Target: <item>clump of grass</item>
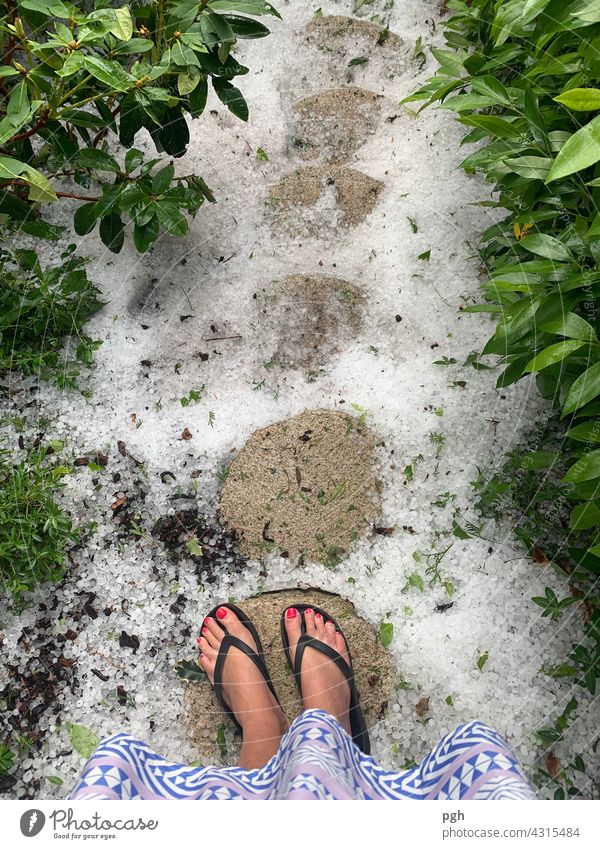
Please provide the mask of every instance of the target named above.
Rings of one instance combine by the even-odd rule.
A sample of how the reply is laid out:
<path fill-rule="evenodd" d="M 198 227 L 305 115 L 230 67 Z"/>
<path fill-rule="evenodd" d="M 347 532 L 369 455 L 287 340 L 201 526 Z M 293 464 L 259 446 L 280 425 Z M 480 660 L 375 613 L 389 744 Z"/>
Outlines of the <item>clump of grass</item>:
<path fill-rule="evenodd" d="M 51 449 L 43 447 L 31 451 L 18 463 L 10 462 L 8 450 L 0 449 L 0 587 L 11 594 L 19 605 L 23 603 L 24 594 L 33 590 L 40 584 L 47 581 L 58 582 L 64 575 L 67 549 L 79 541 L 79 532 L 54 499 L 55 491 L 64 485 L 62 479 L 70 470 L 62 464 L 50 464 L 47 458 Z"/>

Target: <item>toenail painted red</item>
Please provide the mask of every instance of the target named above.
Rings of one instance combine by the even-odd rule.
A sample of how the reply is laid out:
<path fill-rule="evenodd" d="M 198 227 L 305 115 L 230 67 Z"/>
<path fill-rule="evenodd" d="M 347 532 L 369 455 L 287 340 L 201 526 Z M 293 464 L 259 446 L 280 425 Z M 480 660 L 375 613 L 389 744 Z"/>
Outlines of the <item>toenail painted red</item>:
<path fill-rule="evenodd" d="M 226 618 L 227 614 L 227 609 L 223 607 L 221 607 L 217 610 L 216 614 L 218 619 L 222 620 L 222 619 Z"/>
<path fill-rule="evenodd" d="M 315 616 L 315 618 L 320 619 L 322 618 L 322 615 L 320 613 L 316 613 Z"/>
<path fill-rule="evenodd" d="M 199 646 L 201 642 L 201 638 L 199 636 L 196 641 Z"/>
<path fill-rule="evenodd" d="M 306 608 L 305 610 L 305 614 L 309 614 L 313 613 L 313 610 L 310 608 Z"/>
<path fill-rule="evenodd" d="M 286 612 L 286 618 L 291 619 L 293 619 L 297 617 L 298 613 L 297 609 L 293 608 L 288 608 Z"/>
<path fill-rule="evenodd" d="M 201 629 L 201 633 L 203 634 L 206 634 L 208 630 L 206 627 L 204 627 Z"/>

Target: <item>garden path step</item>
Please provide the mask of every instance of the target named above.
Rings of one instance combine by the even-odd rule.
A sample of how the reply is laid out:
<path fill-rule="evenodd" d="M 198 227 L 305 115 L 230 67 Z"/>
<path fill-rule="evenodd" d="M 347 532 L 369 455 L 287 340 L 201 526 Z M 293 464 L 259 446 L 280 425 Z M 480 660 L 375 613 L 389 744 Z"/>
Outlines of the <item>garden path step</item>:
<path fill-rule="evenodd" d="M 392 689 L 394 673 L 388 651 L 382 646 L 377 632 L 372 625 L 356 614 L 354 606 L 346 598 L 316 589 L 299 589 L 292 587 L 287 589 L 264 593 L 247 599 L 238 599 L 237 603 L 252 620 L 260 633 L 265 653 L 265 661 L 285 712 L 291 720 L 302 711 L 302 706 L 294 678 L 290 675 L 280 636 L 280 615 L 286 607 L 295 604 L 309 604 L 324 609 L 340 624 L 351 647 L 357 686 L 367 726 L 373 727 L 384 715 Z M 185 690 L 185 702 L 188 733 L 202 758 L 212 761 L 225 753 L 216 746 L 220 728 L 226 720 L 209 683 L 205 682 L 189 684 Z M 228 743 L 227 760 L 233 764 L 239 749 L 239 736 L 233 744 Z M 227 726 L 233 730 L 233 725 L 227 720 Z"/>
<path fill-rule="evenodd" d="M 342 73 L 348 82 L 366 77 L 376 64 L 378 75 L 392 78 L 406 69 L 406 52 L 403 48 L 404 43 L 401 37 L 384 26 L 369 21 L 341 15 L 323 15 L 310 21 L 305 29 L 306 42 L 318 52 L 323 63 L 338 80 Z"/>
<path fill-rule="evenodd" d="M 280 367 L 308 369 L 314 377 L 320 369 L 331 363 L 332 356 L 349 345 L 361 328 L 364 297 L 360 289 L 352 283 L 337 277 L 309 274 L 293 274 L 271 284 L 257 295 L 256 303 L 261 315 L 260 322 L 260 337 L 270 339 L 271 347 L 264 351 L 266 360 Z"/>
<path fill-rule="evenodd" d="M 219 518 L 239 535 L 241 553 L 256 560 L 266 553 L 285 553 L 289 558 L 336 565 L 353 542 L 367 533 L 378 514 L 380 501 L 379 483 L 374 473 L 374 437 L 357 417 L 333 410 L 307 410 L 289 419 L 277 422 L 255 431 L 232 462 L 221 491 Z"/>
<path fill-rule="evenodd" d="M 340 227 L 357 225 L 371 213 L 383 188 L 383 182 L 372 178 L 358 170 L 344 166 L 325 165 L 299 167 L 270 188 L 269 199 L 274 226 L 282 227 L 296 233 L 319 234 L 335 234 Z"/>
<path fill-rule="evenodd" d="M 293 105 L 296 118 L 293 136 L 293 147 L 299 154 L 302 159 L 309 160 L 319 159 L 338 164 L 346 162 L 356 150 L 376 129 L 381 109 L 382 96 L 370 91 L 353 86 L 327 90 L 307 97 Z"/>

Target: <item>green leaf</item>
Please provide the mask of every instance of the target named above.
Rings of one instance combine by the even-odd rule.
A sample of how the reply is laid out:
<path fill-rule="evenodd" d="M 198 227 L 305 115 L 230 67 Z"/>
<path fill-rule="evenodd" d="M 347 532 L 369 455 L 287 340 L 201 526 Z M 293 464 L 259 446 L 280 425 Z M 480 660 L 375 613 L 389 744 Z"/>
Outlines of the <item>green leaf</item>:
<path fill-rule="evenodd" d="M 572 439 L 579 441 L 591 443 L 600 443 L 600 420 L 597 419 L 584 422 L 574 427 L 567 431 L 566 436 Z"/>
<path fill-rule="evenodd" d="M 153 207 L 155 210 L 159 222 L 171 235 L 180 236 L 184 235 L 187 231 L 188 227 L 186 220 L 180 211 L 176 203 L 161 199 L 156 201 Z"/>
<path fill-rule="evenodd" d="M 566 357 L 586 344 L 584 341 L 568 339 L 550 346 L 546 348 L 532 359 L 527 365 L 524 370 L 526 372 L 537 372 L 542 370 L 561 361 Z"/>
<path fill-rule="evenodd" d="M 90 148 L 81 148 L 73 159 L 75 164 L 81 164 L 83 167 L 95 170 L 106 171 L 114 173 L 121 173 L 121 168 L 119 164 L 113 157 L 101 150 Z"/>
<path fill-rule="evenodd" d="M 600 450 L 595 450 L 582 455 L 572 467 L 568 471 L 563 478 L 564 483 L 577 483 L 588 480 L 592 480 L 600 476 Z"/>
<path fill-rule="evenodd" d="M 196 73 L 192 74 L 185 72 L 178 74 L 177 79 L 178 93 L 183 96 L 189 95 L 198 85 L 201 79 L 200 73 L 195 69 Z"/>
<path fill-rule="evenodd" d="M 218 78 L 213 78 L 213 87 L 217 95 L 223 104 L 237 117 L 244 121 L 248 121 L 249 112 L 247 104 L 239 89 L 226 80 Z"/>
<path fill-rule="evenodd" d="M 4 744 L 0 742 L 0 775 L 4 775 L 12 769 L 14 765 L 14 752 Z"/>
<path fill-rule="evenodd" d="M 577 314 L 571 312 L 550 321 L 541 322 L 539 326 L 541 330 L 570 338 L 577 339 L 588 342 L 593 342 L 597 341 L 596 333 L 593 328 L 587 321 Z"/>
<path fill-rule="evenodd" d="M 535 234 L 524 238 L 519 241 L 519 245 L 532 253 L 549 259 L 561 261 L 568 261 L 573 259 L 571 252 L 565 245 L 556 238 L 547 234 Z"/>
<path fill-rule="evenodd" d="M 600 117 L 599 115 L 570 137 L 561 148 L 556 158 L 546 181 L 548 183 L 582 170 L 594 164 L 600 160 Z"/>
<path fill-rule="evenodd" d="M 594 399 L 600 394 L 600 363 L 595 363 L 576 379 L 571 386 L 563 407 L 562 417 L 568 415 Z"/>
<path fill-rule="evenodd" d="M 600 525 L 600 502 L 596 501 L 590 501 L 577 505 L 571 512 L 569 520 L 569 527 L 573 530 L 583 530 Z"/>
<path fill-rule="evenodd" d="M 388 647 L 391 643 L 393 639 L 393 629 L 394 631 L 393 623 L 385 622 L 380 623 L 379 630 L 379 635 L 381 644 L 384 648 Z"/>
<path fill-rule="evenodd" d="M 454 519 L 452 525 L 452 531 L 453 535 L 462 540 L 469 539 L 471 538 L 471 535 L 464 530 Z"/>
<path fill-rule="evenodd" d="M 89 759 L 99 745 L 99 738 L 89 729 L 82 725 L 74 724 L 70 722 L 66 722 L 66 727 L 70 742 L 74 749 L 85 758 Z"/>
<path fill-rule="evenodd" d="M 480 656 L 477 661 L 477 666 L 480 671 L 482 671 L 489 658 L 489 651 L 488 653 L 487 651 L 480 655 Z"/>
<path fill-rule="evenodd" d="M 551 158 L 534 156 L 523 156 L 518 158 L 508 158 L 503 161 L 512 171 L 530 180 L 537 179 L 544 181 L 548 175 L 552 162 Z"/>
<path fill-rule="evenodd" d="M 207 80 L 202 77 L 197 85 L 188 97 L 189 110 L 192 118 L 196 118 L 200 116 L 204 110 L 206 105 L 208 90 Z"/>
<path fill-rule="evenodd" d="M 237 38 L 246 39 L 253 39 L 265 37 L 270 34 L 270 30 L 262 23 L 246 17 L 235 15 L 227 15 L 225 18 L 234 34 Z"/>
<path fill-rule="evenodd" d="M 209 8 L 214 10 L 233 11 L 238 11 L 250 15 L 272 15 L 281 19 L 281 15 L 277 11 L 271 4 L 262 0 L 210 0 L 209 4 Z"/>
<path fill-rule="evenodd" d="M 201 557 L 203 556 L 203 551 L 198 541 L 194 536 L 186 541 L 185 546 L 187 550 L 191 555 Z"/>
<path fill-rule="evenodd" d="M 58 199 L 49 180 L 41 173 L 33 168 L 27 167 L 24 177 L 30 185 L 28 196 L 31 201 L 44 202 L 52 202 Z"/>
<path fill-rule="evenodd" d="M 157 134 L 161 145 L 165 152 L 175 157 L 179 157 L 185 154 L 189 139 L 189 130 L 186 120 L 181 111 L 181 107 L 174 107 L 166 110 L 162 125 Z"/>
<path fill-rule="evenodd" d="M 600 22 L 600 3 L 596 0 L 588 0 L 577 6 L 572 11 L 576 18 L 587 23 L 591 23 L 591 24 Z"/>
<path fill-rule="evenodd" d="M 177 663 L 176 667 L 176 671 L 179 677 L 185 680 L 196 682 L 202 682 L 206 680 L 206 674 L 202 668 L 197 663 L 193 661 L 182 660 Z"/>
<path fill-rule="evenodd" d="M 74 228 L 76 233 L 81 236 L 85 235 L 94 229 L 98 216 L 97 207 L 95 202 L 89 202 L 83 204 L 77 208 L 74 214 Z"/>
<path fill-rule="evenodd" d="M 124 5 L 112 10 L 116 19 L 116 23 L 110 30 L 111 34 L 120 40 L 126 42 L 131 39 L 133 32 L 133 28 L 130 10 L 128 6 Z"/>
<path fill-rule="evenodd" d="M 541 470 L 551 468 L 557 462 L 559 455 L 552 451 L 539 450 L 537 451 L 531 451 L 523 455 L 518 462 L 518 467 L 527 470 Z"/>
<path fill-rule="evenodd" d="M 126 152 L 124 161 L 126 172 L 129 173 L 137 169 L 144 161 L 144 153 L 135 148 L 132 148 Z"/>
<path fill-rule="evenodd" d="M 153 216 L 148 222 L 143 225 L 136 225 L 133 232 L 133 236 L 135 247 L 140 253 L 144 253 L 153 245 L 157 238 L 159 233 L 159 223 L 157 217 Z"/>
<path fill-rule="evenodd" d="M 162 195 L 170 186 L 174 176 L 175 170 L 173 165 L 169 164 L 157 172 L 152 179 L 152 194 L 156 196 Z"/>
<path fill-rule="evenodd" d="M 84 65 L 87 71 L 96 79 L 108 86 L 110 90 L 123 91 L 129 91 L 135 85 L 135 80 L 125 73 L 120 65 L 116 62 L 94 56 L 86 55 L 84 59 Z"/>
<path fill-rule="evenodd" d="M 124 242 L 124 226 L 121 217 L 115 213 L 111 213 L 101 219 L 99 229 L 99 233 L 102 241 L 109 249 L 112 253 L 120 253 Z"/>
<path fill-rule="evenodd" d="M 52 775 L 46 777 L 46 780 L 50 783 L 54 785 L 60 786 L 64 783 L 62 779 L 61 778 L 57 776 Z"/>
<path fill-rule="evenodd" d="M 458 119 L 460 123 L 482 129 L 488 134 L 498 138 L 507 139 L 515 139 L 520 137 L 523 132 L 511 122 L 505 119 L 496 116 L 480 115 L 474 115 Z"/>
<path fill-rule="evenodd" d="M 574 88 L 560 94 L 554 100 L 562 104 L 575 111 L 592 111 L 600 109 L 600 89 L 594 88 Z"/>

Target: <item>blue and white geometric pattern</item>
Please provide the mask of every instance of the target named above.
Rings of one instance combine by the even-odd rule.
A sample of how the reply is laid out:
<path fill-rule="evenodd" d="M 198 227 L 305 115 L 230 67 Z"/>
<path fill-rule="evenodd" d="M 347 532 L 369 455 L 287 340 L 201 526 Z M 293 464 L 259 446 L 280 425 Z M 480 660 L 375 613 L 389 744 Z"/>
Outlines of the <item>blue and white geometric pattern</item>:
<path fill-rule="evenodd" d="M 461 726 L 444 737 L 419 765 L 401 772 L 386 771 L 359 750 L 335 718 L 323 711 L 311 710 L 300 714 L 283 737 L 278 751 L 263 768 L 248 771 L 237 767 L 192 767 L 168 762 L 144 743 L 122 733 L 104 740 L 85 766 L 71 799 L 266 799 L 535 799 L 535 795 L 507 744 L 497 732 L 482 723 L 472 722 Z"/>

